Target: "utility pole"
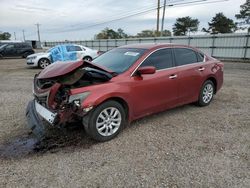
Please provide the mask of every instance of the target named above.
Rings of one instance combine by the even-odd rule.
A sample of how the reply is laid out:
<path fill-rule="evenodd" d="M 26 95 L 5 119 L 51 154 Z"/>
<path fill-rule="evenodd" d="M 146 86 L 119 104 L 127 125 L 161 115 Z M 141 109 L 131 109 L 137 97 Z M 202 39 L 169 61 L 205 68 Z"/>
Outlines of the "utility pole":
<path fill-rule="evenodd" d="M 164 0 L 163 13 L 162 17 L 161 30 L 161 36 L 163 36 L 164 23 L 165 15 L 166 4 L 166 0 Z"/>
<path fill-rule="evenodd" d="M 157 36 L 159 32 L 159 21 L 160 7 L 160 0 L 158 0 L 157 7 L 157 22 L 156 35 Z"/>
<path fill-rule="evenodd" d="M 41 42 L 40 37 L 40 33 L 39 26 L 42 25 L 38 23 L 34 25 L 38 26 L 37 27 L 38 41 Z"/>
<path fill-rule="evenodd" d="M 16 41 L 16 33 L 14 31 L 14 37 Z"/>
<path fill-rule="evenodd" d="M 22 30 L 23 34 L 23 39 L 25 43 L 25 32 L 26 31 Z"/>

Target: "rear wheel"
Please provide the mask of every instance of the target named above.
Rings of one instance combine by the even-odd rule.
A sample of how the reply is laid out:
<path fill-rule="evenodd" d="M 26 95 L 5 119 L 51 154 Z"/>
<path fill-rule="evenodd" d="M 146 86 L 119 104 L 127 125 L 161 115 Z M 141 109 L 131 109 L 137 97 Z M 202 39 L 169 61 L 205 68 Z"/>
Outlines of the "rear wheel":
<path fill-rule="evenodd" d="M 198 105 L 201 106 L 205 106 L 209 105 L 213 98 L 215 89 L 214 83 L 210 80 L 207 80 L 203 85 L 200 92 L 199 96 Z"/>
<path fill-rule="evenodd" d="M 121 104 L 115 101 L 108 101 L 98 106 L 95 110 L 85 117 L 84 116 L 83 121 L 84 127 L 87 133 L 88 134 L 95 140 L 103 142 L 106 141 L 113 139 L 116 135 L 118 135 L 124 126 L 126 122 L 126 119 L 125 121 L 126 116 L 125 111 Z"/>
<path fill-rule="evenodd" d="M 83 60 L 90 61 L 92 61 L 92 58 L 89 56 L 87 56 L 83 58 Z"/>
<path fill-rule="evenodd" d="M 43 69 L 47 67 L 50 63 L 49 59 L 43 58 L 39 60 L 38 65 L 39 67 Z"/>

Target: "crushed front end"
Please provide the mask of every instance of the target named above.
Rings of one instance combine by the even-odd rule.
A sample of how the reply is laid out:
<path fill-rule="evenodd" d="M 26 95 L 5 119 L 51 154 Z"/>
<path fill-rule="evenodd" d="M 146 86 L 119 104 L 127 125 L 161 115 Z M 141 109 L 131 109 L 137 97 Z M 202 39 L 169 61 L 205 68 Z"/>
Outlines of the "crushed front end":
<path fill-rule="evenodd" d="M 72 89 L 85 87 L 91 85 L 100 84 L 109 80 L 111 76 L 103 71 L 80 64 L 74 68 L 68 69 L 70 71 L 63 71 L 60 76 L 58 73 L 59 70 L 57 66 L 53 68 L 48 67 L 34 77 L 33 87 L 33 91 L 34 99 L 30 101 L 27 107 L 26 112 L 28 127 L 32 130 L 34 134 L 41 138 L 45 135 L 45 131 L 47 126 L 57 126 L 62 127 L 68 123 L 78 121 L 90 111 L 93 107 L 83 108 L 82 104 L 85 98 L 86 99 L 90 93 L 89 91 L 83 91 L 79 93 L 73 95 L 71 92 Z M 47 75 L 43 71 L 49 72 L 49 76 L 45 76 Z M 50 74 L 55 71 L 57 75 Z"/>

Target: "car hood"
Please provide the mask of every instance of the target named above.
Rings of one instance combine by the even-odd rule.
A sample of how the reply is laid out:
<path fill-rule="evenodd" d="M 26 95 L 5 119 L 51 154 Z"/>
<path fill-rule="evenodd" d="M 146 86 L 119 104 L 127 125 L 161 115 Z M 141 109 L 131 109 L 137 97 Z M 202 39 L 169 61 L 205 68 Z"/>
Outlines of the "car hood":
<path fill-rule="evenodd" d="M 51 54 L 44 52 L 40 52 L 42 53 L 36 53 L 28 56 L 27 58 L 37 56 L 47 57 Z"/>
<path fill-rule="evenodd" d="M 36 77 L 39 79 L 48 79 L 57 77 L 65 75 L 77 69 L 82 66 L 85 67 L 89 67 L 101 70 L 106 72 L 112 75 L 113 73 L 113 72 L 104 68 L 86 61 L 84 61 L 80 60 L 82 61 L 64 62 L 57 62 L 50 65 L 40 72 L 38 76 Z"/>

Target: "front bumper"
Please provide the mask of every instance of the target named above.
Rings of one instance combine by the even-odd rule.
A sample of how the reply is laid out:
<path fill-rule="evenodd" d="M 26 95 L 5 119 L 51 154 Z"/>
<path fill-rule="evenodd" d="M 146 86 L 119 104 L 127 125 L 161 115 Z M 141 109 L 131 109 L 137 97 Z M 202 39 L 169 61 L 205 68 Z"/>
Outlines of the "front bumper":
<path fill-rule="evenodd" d="M 26 64 L 29 66 L 35 67 L 38 66 L 37 59 L 26 59 Z"/>
<path fill-rule="evenodd" d="M 55 114 L 49 111 L 45 108 L 40 105 L 34 100 L 33 100 L 29 102 L 27 107 L 26 109 L 27 127 L 31 129 L 34 134 L 40 138 L 44 137 L 45 135 L 46 124 L 45 119 L 49 124 L 54 125 L 57 121 L 57 114 Z"/>

